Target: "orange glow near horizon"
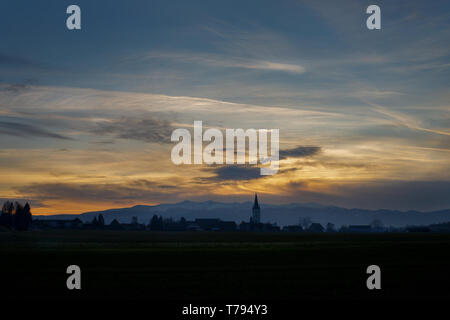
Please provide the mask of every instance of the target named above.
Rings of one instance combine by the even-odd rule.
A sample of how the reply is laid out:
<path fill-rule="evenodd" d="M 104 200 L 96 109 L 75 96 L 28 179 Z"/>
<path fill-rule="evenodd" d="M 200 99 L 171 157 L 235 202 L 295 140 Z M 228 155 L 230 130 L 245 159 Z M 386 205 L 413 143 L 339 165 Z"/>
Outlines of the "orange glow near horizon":
<path fill-rule="evenodd" d="M 36 203 L 32 208 L 33 214 L 72 214 L 145 204 L 173 203 L 188 200 L 244 201 L 256 191 L 274 203 L 297 202 L 314 202 L 352 206 L 358 202 L 357 195 L 361 187 L 375 195 L 385 192 L 383 186 L 390 186 L 396 183 L 450 181 L 450 163 L 448 159 L 448 135 L 445 130 L 423 130 L 423 125 L 410 125 L 421 121 L 410 115 L 404 117 L 398 112 L 393 114 L 377 105 L 370 108 L 353 110 L 330 108 L 296 108 L 249 105 L 202 98 L 178 97 L 151 94 L 57 87 L 33 87 L 28 92 L 16 93 L 12 97 L 0 92 L 0 102 L 14 100 L 14 105 L 23 106 L 19 111 L 25 114 L 40 111 L 44 114 L 54 114 L 55 119 L 67 121 L 79 130 L 59 128 L 61 134 L 57 138 L 25 141 L 20 137 L 12 137 L 7 147 L 0 150 L 0 175 L 2 179 L 0 186 L 0 199 L 26 199 Z M 221 166 L 195 165 L 174 165 L 169 157 L 174 144 L 167 141 L 175 125 L 188 129 L 192 127 L 192 119 L 202 119 L 204 127 L 233 128 L 280 128 L 280 151 L 292 150 L 281 158 L 279 172 L 272 176 L 261 177 L 253 175 L 242 177 L 219 170 Z M 173 123 L 151 117 L 165 113 L 174 114 L 177 121 Z M 132 113 L 149 115 L 147 121 L 126 118 Z M 312 145 L 315 152 L 308 154 L 291 152 L 299 148 L 307 148 Z M 92 110 L 103 113 L 105 118 L 91 117 Z M 438 106 L 433 111 L 438 115 L 449 107 Z M 370 206 L 378 208 L 391 204 L 373 202 Z M 130 128 L 134 128 L 125 136 L 121 132 Z M 14 114 L 11 110 L 5 109 L 5 114 Z M 81 114 L 72 118 L 71 113 Z M 244 117 L 251 112 L 252 118 Z M 21 145 L 23 149 L 11 147 Z"/>

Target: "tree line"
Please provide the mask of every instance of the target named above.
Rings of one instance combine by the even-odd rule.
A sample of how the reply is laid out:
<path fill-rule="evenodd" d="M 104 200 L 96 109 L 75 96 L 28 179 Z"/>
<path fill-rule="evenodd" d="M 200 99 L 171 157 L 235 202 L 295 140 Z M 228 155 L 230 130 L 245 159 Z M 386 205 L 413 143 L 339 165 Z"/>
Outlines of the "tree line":
<path fill-rule="evenodd" d="M 30 206 L 27 202 L 23 207 L 18 201 L 14 203 L 10 201 L 6 201 L 3 205 L 0 217 L 0 226 L 20 231 L 25 231 L 29 229 L 31 225 L 32 221 L 32 215 Z"/>

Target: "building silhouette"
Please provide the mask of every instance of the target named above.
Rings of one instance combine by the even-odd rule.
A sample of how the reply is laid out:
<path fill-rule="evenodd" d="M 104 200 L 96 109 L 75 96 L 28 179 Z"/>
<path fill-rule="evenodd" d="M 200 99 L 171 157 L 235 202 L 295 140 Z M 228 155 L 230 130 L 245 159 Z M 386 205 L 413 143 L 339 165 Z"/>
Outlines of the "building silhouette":
<path fill-rule="evenodd" d="M 250 222 L 256 224 L 257 224 L 261 222 L 260 212 L 260 208 L 258 202 L 257 194 L 255 192 L 255 197 L 253 206 L 252 211 L 252 217 L 251 215 Z"/>

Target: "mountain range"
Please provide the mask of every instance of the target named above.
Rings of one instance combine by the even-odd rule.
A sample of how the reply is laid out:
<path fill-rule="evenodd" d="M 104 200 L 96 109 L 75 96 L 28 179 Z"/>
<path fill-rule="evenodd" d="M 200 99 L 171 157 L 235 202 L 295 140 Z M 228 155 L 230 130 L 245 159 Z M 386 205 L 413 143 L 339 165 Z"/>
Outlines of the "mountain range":
<path fill-rule="evenodd" d="M 298 224 L 300 219 L 308 217 L 313 222 L 324 224 L 330 222 L 338 226 L 345 225 L 370 224 L 373 220 L 378 219 L 386 226 L 393 226 L 398 227 L 410 225 L 426 225 L 450 221 L 450 209 L 429 212 L 411 211 L 400 211 L 384 209 L 377 210 L 353 209 L 309 203 L 292 203 L 290 204 L 261 204 L 261 218 L 262 222 L 276 223 L 280 226 Z M 184 201 L 179 203 L 152 205 L 138 205 L 126 208 L 109 209 L 102 211 L 88 212 L 77 215 L 67 214 L 44 216 L 34 216 L 40 219 L 73 219 L 77 217 L 86 222 L 92 221 L 95 216 L 102 214 L 107 225 L 115 218 L 122 223 L 130 223 L 133 217 L 137 217 L 139 222 L 148 224 L 153 215 L 159 215 L 165 218 L 171 218 L 177 220 L 183 217 L 190 221 L 199 218 L 219 218 L 225 221 L 234 221 L 238 223 L 249 220 L 253 202 L 241 202 L 225 203 L 213 201 L 198 202 Z"/>

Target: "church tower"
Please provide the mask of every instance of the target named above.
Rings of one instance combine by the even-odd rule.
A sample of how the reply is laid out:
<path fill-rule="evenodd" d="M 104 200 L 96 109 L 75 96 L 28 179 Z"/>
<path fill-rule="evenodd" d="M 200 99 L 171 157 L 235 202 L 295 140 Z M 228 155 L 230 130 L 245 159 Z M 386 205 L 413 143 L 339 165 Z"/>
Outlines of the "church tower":
<path fill-rule="evenodd" d="M 258 202 L 257 194 L 255 192 L 255 195 L 254 204 L 252 210 L 252 215 L 250 221 L 252 223 L 259 223 L 261 222 L 260 215 L 260 208 Z"/>

